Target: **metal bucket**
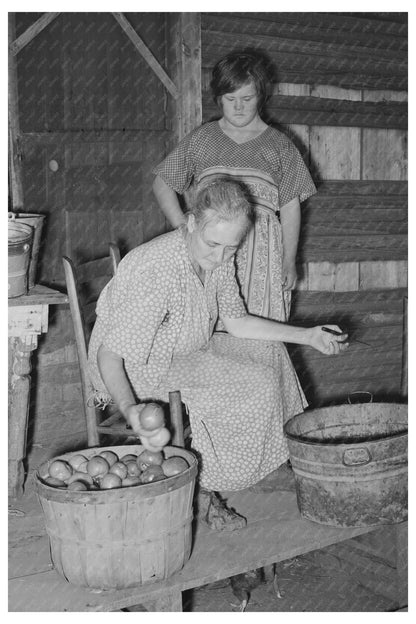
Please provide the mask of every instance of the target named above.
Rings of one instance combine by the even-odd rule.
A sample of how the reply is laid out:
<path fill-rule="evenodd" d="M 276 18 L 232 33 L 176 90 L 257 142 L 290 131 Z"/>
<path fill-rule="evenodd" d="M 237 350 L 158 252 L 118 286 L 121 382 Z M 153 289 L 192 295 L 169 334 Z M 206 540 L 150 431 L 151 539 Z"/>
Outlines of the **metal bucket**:
<path fill-rule="evenodd" d="M 28 290 L 28 270 L 30 259 L 30 254 L 33 235 L 33 227 L 23 223 L 18 223 L 14 220 L 9 220 L 8 227 L 8 297 L 11 298 L 20 296 L 26 294 Z"/>
<path fill-rule="evenodd" d="M 36 274 L 41 240 L 42 230 L 45 218 L 45 215 L 32 213 L 15 213 L 9 212 L 9 219 L 15 220 L 17 222 L 27 224 L 33 228 L 33 239 L 30 257 L 28 273 L 28 289 L 33 288 L 36 282 Z"/>
<path fill-rule="evenodd" d="M 321 524 L 344 527 L 355 527 L 398 523 L 407 520 L 408 498 L 407 473 L 407 457 L 408 435 L 407 404 L 367 403 L 323 408 L 309 411 L 294 417 L 287 422 L 284 428 L 288 443 L 291 461 L 295 477 L 298 506 L 303 517 Z"/>

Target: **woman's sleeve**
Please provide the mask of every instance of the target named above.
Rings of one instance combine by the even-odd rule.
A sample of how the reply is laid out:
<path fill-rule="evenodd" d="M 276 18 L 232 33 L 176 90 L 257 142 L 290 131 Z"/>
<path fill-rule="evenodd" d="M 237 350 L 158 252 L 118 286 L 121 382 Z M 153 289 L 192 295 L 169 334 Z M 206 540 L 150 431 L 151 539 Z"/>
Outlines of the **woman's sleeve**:
<path fill-rule="evenodd" d="M 152 173 L 161 177 L 169 187 L 181 195 L 190 185 L 195 172 L 195 163 L 193 155 L 193 133 L 189 133 L 170 154 L 158 165 L 152 169 Z"/>
<path fill-rule="evenodd" d="M 308 169 L 306 166 L 300 153 L 292 141 L 288 139 L 280 155 L 281 162 L 282 176 L 279 186 L 279 200 L 280 206 L 284 206 L 294 198 L 299 197 L 300 203 L 312 195 L 316 193 L 316 188 Z"/>
<path fill-rule="evenodd" d="M 222 268 L 221 278 L 219 280 L 217 293 L 219 317 L 222 318 L 240 318 L 246 315 L 247 311 L 243 300 L 240 293 L 240 289 L 236 279 L 234 259 L 232 259 L 224 264 Z"/>
<path fill-rule="evenodd" d="M 162 324 L 168 312 L 169 298 L 168 276 L 164 274 L 157 267 L 145 266 L 139 271 L 132 270 L 121 272 L 116 276 L 110 284 L 106 294 L 107 299 L 106 312 L 106 324 L 108 331 L 103 341 L 105 347 L 121 356 L 125 360 L 146 365 L 149 358 L 156 335 Z M 100 306 L 97 306 L 97 314 L 100 315 Z"/>

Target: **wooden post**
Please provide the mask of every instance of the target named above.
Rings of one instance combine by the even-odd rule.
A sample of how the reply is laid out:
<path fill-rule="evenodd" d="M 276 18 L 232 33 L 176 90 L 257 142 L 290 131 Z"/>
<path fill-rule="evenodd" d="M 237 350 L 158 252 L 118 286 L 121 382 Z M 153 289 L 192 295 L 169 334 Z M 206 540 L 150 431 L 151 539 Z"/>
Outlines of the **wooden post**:
<path fill-rule="evenodd" d="M 408 298 L 407 296 L 403 298 L 403 328 L 402 351 L 402 368 L 401 391 L 401 395 L 404 400 L 407 401 L 408 395 Z"/>
<path fill-rule="evenodd" d="M 11 390 L 9 400 L 8 433 L 9 446 L 8 469 L 8 475 L 9 497 L 18 498 L 22 497 L 25 474 L 23 461 L 26 453 L 26 439 L 28 423 L 29 409 L 30 380 L 31 364 L 30 360 L 31 352 L 37 348 L 37 334 L 29 334 L 25 336 L 10 338 L 12 351 L 12 361 Z"/>
<path fill-rule="evenodd" d="M 11 51 L 11 47 L 15 37 L 15 13 L 9 13 L 8 20 L 8 41 L 9 45 L 8 58 L 8 106 L 9 146 L 10 186 L 11 200 L 13 211 L 17 212 L 23 208 L 22 165 L 20 147 L 20 131 L 18 101 L 17 68 L 17 62 L 16 58 Z"/>
<path fill-rule="evenodd" d="M 201 124 L 202 118 L 201 71 L 201 20 L 200 13 L 171 13 L 168 18 L 169 19 L 172 63 L 170 67 L 170 74 L 180 93 L 179 98 L 175 101 L 173 111 L 173 121 L 174 143 L 175 145 L 192 130 Z"/>

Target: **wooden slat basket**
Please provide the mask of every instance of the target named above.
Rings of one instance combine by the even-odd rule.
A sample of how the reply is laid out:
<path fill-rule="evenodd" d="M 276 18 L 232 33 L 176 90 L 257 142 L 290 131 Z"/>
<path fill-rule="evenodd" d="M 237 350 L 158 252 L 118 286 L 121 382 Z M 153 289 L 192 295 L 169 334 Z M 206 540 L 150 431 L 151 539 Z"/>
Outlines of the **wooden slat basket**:
<path fill-rule="evenodd" d="M 191 452 L 177 447 L 164 447 L 165 457 L 177 456 L 184 457 L 190 467 L 180 474 L 157 482 L 108 490 L 72 491 L 51 487 L 41 481 L 48 475 L 48 467 L 53 460 L 43 463 L 38 469 L 34 477 L 36 490 L 44 513 L 46 528 L 49 537 L 52 562 L 57 572 L 74 585 L 97 589 L 122 589 L 168 578 L 183 567 L 190 555 L 192 543 L 192 504 L 197 468 L 197 460 Z M 131 453 L 138 455 L 145 449 L 139 445 L 128 445 L 88 449 L 62 455 L 58 458 L 67 460 L 73 455 L 81 453 L 88 458 L 104 450 L 111 450 L 122 456 Z"/>

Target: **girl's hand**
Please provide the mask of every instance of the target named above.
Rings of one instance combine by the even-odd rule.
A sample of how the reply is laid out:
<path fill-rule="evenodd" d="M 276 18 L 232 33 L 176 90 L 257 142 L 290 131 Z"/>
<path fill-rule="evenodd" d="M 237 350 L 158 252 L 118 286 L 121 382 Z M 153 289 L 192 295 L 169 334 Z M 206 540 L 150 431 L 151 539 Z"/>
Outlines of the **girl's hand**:
<path fill-rule="evenodd" d="M 322 353 L 328 355 L 335 355 L 347 349 L 349 345 L 347 341 L 348 334 L 344 333 L 338 336 L 322 331 L 322 326 L 317 326 L 312 328 L 311 329 L 311 336 L 310 345 Z M 325 326 L 338 332 L 343 331 L 336 325 L 330 325 L 326 324 Z"/>
<path fill-rule="evenodd" d="M 293 290 L 297 281 L 297 275 L 296 266 L 295 262 L 290 262 L 283 259 L 282 270 L 282 287 L 283 291 Z"/>

